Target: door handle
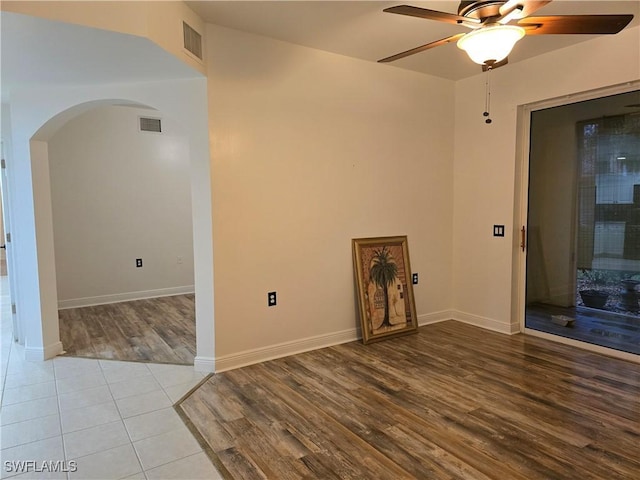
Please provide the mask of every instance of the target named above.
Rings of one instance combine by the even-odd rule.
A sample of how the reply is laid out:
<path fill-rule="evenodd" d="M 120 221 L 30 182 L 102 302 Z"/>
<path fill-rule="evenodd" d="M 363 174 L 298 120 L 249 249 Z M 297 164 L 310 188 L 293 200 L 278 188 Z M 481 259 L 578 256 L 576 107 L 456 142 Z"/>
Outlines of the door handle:
<path fill-rule="evenodd" d="M 526 246 L 526 230 L 525 226 L 522 226 L 521 233 L 521 241 L 520 246 L 523 252 L 525 252 Z"/>

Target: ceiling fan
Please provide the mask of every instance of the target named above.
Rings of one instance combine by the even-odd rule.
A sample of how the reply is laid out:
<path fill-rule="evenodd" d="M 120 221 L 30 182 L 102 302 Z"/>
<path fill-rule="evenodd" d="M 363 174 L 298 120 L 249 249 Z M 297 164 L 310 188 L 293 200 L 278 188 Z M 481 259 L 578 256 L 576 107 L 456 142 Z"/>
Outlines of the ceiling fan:
<path fill-rule="evenodd" d="M 459 48 L 465 50 L 471 59 L 482 66 L 483 71 L 491 70 L 506 64 L 508 56 L 516 42 L 526 35 L 567 34 L 615 34 L 625 28 L 633 18 L 631 14 L 543 16 L 531 17 L 532 13 L 550 2 L 552 0 L 508 0 L 504 1 L 490 0 L 488 1 L 461 1 L 456 14 L 403 5 L 384 9 L 385 12 L 444 22 L 463 26 L 473 31 L 466 33 L 461 33 L 426 44 L 379 60 L 379 62 L 391 62 L 420 52 L 456 41 Z"/>

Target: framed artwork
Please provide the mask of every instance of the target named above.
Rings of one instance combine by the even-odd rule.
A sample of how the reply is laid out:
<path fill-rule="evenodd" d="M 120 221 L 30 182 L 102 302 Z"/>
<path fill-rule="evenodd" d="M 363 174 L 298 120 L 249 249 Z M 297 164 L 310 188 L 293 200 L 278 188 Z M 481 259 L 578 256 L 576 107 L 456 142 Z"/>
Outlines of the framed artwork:
<path fill-rule="evenodd" d="M 407 236 L 356 239 L 352 239 L 354 270 L 356 282 L 363 343 L 368 343 L 417 331 L 417 319 L 412 285 Z"/>

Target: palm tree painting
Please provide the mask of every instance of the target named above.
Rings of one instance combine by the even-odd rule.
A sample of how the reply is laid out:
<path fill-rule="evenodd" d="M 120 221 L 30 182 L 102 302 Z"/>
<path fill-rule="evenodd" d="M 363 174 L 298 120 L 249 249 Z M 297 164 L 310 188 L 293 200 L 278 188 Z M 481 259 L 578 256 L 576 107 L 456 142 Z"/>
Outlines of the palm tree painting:
<path fill-rule="evenodd" d="M 356 278 L 361 329 L 363 342 L 367 343 L 398 335 L 417 332 L 417 324 L 411 277 L 407 240 L 406 236 L 352 239 L 354 268 Z"/>
<path fill-rule="evenodd" d="M 387 327 L 391 327 L 389 320 L 389 287 L 394 284 L 397 278 L 398 268 L 386 245 L 381 248 L 374 250 L 369 275 L 369 280 L 374 283 L 383 290 L 384 296 L 384 316 L 383 321 L 378 328 Z"/>

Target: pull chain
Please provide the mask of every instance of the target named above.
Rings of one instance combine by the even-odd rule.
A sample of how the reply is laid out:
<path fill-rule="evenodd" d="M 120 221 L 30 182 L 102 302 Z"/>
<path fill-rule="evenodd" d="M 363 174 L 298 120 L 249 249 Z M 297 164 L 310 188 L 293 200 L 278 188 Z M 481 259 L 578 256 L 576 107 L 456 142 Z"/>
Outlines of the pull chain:
<path fill-rule="evenodd" d="M 491 124 L 492 122 L 491 118 L 489 118 L 490 112 L 490 73 L 492 69 L 490 65 L 486 72 L 485 95 L 485 111 L 483 112 L 483 116 L 486 117 L 485 122 L 487 124 Z"/>

